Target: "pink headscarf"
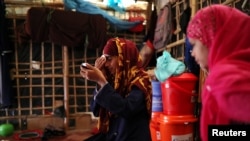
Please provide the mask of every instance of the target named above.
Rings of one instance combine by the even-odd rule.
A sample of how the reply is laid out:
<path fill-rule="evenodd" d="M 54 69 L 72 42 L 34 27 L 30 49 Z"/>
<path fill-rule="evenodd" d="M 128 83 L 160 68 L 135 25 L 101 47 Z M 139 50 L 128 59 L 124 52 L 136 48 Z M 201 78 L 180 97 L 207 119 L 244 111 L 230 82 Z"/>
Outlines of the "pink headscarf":
<path fill-rule="evenodd" d="M 200 127 L 202 141 L 208 141 L 208 125 L 215 124 L 229 124 L 233 122 L 246 123 L 250 124 L 250 103 L 249 105 L 250 97 L 250 37 L 249 33 L 250 29 L 250 17 L 237 9 L 222 5 L 212 5 L 202 9 L 196 13 L 195 17 L 190 22 L 187 31 L 187 36 L 190 38 L 199 39 L 203 44 L 207 46 L 209 50 L 208 61 L 208 65 L 209 73 L 206 79 L 202 94 L 201 128 Z"/>

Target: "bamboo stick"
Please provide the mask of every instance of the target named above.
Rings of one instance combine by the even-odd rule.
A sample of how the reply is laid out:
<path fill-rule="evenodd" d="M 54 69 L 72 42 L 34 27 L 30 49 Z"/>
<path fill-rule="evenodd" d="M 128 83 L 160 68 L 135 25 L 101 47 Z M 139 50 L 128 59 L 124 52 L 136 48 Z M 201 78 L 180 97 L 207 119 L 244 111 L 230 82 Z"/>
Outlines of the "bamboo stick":
<path fill-rule="evenodd" d="M 191 18 L 194 16 L 198 9 L 198 4 L 197 0 L 191 0 L 190 3 L 190 7 L 192 7 L 191 10 L 192 10 L 191 14 Z"/>
<path fill-rule="evenodd" d="M 69 104 L 68 100 L 69 94 L 69 86 L 68 88 L 69 80 L 68 76 L 69 74 L 69 70 L 68 65 L 69 67 L 68 57 L 69 59 L 68 52 L 68 47 L 66 46 L 62 46 L 63 52 L 63 72 L 64 88 L 64 105 L 65 111 L 64 126 L 66 131 L 68 128 L 69 118 L 68 120 L 69 114 Z"/>
<path fill-rule="evenodd" d="M 33 109 L 32 111 L 33 108 L 32 99 L 33 101 L 32 96 L 32 92 L 31 94 L 32 90 L 32 87 L 33 89 L 32 84 L 32 79 L 27 80 L 29 81 L 29 92 L 30 90 L 29 97 L 30 95 L 29 102 L 29 114 L 32 115 L 33 113 Z M 29 55 L 30 53 L 29 59 L 30 63 L 32 61 L 33 53 L 32 51 L 33 47 L 32 42 L 30 42 Z M 30 64 L 29 70 L 29 74 L 32 75 L 32 67 Z"/>
<path fill-rule="evenodd" d="M 226 0 L 226 1 L 221 4 L 227 5 L 236 1 L 238 0 Z"/>
<path fill-rule="evenodd" d="M 49 6 L 58 7 L 56 6 L 60 7 L 63 7 L 64 4 L 61 2 L 43 2 L 42 4 L 42 1 L 37 1 L 29 0 L 25 1 L 15 0 L 5 0 L 6 5 L 16 5 L 21 6 L 19 5 L 24 5 L 28 6 L 26 5 L 33 6 Z"/>
<path fill-rule="evenodd" d="M 169 49 L 175 47 L 184 43 L 185 41 L 185 39 L 181 39 L 177 41 L 170 44 L 163 48 L 157 50 L 156 52 L 161 52 L 167 49 Z"/>
<path fill-rule="evenodd" d="M 15 116 L 8 116 L 0 117 L 0 120 L 9 119 L 18 119 L 16 118 L 20 119 L 23 118 L 24 115 L 19 115 Z M 47 117 L 51 117 L 51 115 L 28 115 L 30 116 L 26 116 L 24 117 L 30 118 L 41 117 L 46 118 Z"/>

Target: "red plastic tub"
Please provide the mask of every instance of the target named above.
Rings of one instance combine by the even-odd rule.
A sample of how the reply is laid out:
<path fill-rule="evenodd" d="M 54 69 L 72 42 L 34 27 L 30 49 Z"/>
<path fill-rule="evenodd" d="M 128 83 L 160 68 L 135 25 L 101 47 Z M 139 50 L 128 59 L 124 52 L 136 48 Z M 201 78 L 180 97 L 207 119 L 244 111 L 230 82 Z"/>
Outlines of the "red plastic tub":
<path fill-rule="evenodd" d="M 161 113 L 162 115 L 162 112 L 161 112 L 152 112 L 151 116 L 150 127 L 151 137 L 152 141 L 161 141 L 161 137 L 160 132 L 158 119 Z"/>
<path fill-rule="evenodd" d="M 193 141 L 194 139 L 194 130 L 195 125 L 194 123 L 198 120 L 193 115 L 177 116 L 170 116 L 163 114 L 161 114 L 158 119 L 161 137 L 161 141 Z"/>

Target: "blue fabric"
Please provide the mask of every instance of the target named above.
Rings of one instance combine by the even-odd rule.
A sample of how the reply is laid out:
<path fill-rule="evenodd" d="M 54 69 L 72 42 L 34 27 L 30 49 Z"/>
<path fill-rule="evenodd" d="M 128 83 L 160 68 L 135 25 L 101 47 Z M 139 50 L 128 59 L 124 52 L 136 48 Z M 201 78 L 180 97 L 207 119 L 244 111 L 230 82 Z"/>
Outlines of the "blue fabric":
<path fill-rule="evenodd" d="M 139 21 L 132 22 L 126 21 L 124 21 L 117 18 L 108 14 L 105 10 L 103 10 L 87 1 L 83 0 L 64 0 L 64 3 L 65 9 L 71 10 L 74 9 L 79 12 L 90 14 L 99 14 L 103 16 L 110 24 L 113 28 L 119 31 L 120 30 L 127 30 L 139 24 L 141 22 Z"/>
<path fill-rule="evenodd" d="M 170 55 L 170 53 L 165 50 L 161 56 L 157 58 L 157 62 L 155 72 L 156 77 L 159 81 L 163 82 L 171 76 L 174 75 L 178 75 L 184 72 L 186 67 L 184 63 L 178 60 L 177 60 Z"/>
<path fill-rule="evenodd" d="M 185 41 L 185 50 L 184 57 L 184 61 L 187 67 L 188 71 L 196 75 L 197 76 L 199 76 L 200 67 L 199 66 L 196 62 L 194 58 L 195 57 L 192 57 L 190 52 L 192 49 L 192 45 L 190 43 L 188 38 L 186 36 Z"/>
<path fill-rule="evenodd" d="M 124 7 L 119 6 L 122 5 L 122 1 L 120 0 L 108 0 L 108 4 L 107 2 L 108 7 L 109 7 L 117 11 L 122 13 L 123 12 L 125 11 Z"/>

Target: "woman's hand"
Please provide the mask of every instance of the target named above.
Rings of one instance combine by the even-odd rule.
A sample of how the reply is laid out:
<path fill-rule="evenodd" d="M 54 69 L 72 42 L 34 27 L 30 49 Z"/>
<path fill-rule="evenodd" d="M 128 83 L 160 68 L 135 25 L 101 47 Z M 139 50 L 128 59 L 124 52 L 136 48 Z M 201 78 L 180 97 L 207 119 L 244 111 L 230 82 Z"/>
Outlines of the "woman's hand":
<path fill-rule="evenodd" d="M 107 83 L 107 81 L 102 71 L 96 67 L 93 66 L 87 63 L 86 64 L 86 68 L 80 66 L 80 73 L 82 77 L 88 80 L 93 81 L 97 83 L 102 87 Z"/>
<path fill-rule="evenodd" d="M 96 67 L 101 70 L 104 66 L 106 61 L 106 59 L 104 55 L 96 59 L 95 63 L 95 67 Z"/>
<path fill-rule="evenodd" d="M 106 79 L 107 77 L 107 73 L 105 67 L 106 58 L 103 54 L 101 57 L 97 58 L 95 62 L 95 67 L 99 69 L 100 69 L 105 77 Z"/>
<path fill-rule="evenodd" d="M 157 80 L 156 76 L 155 75 L 154 69 L 151 69 L 147 71 L 147 73 L 151 79 L 152 80 Z"/>

